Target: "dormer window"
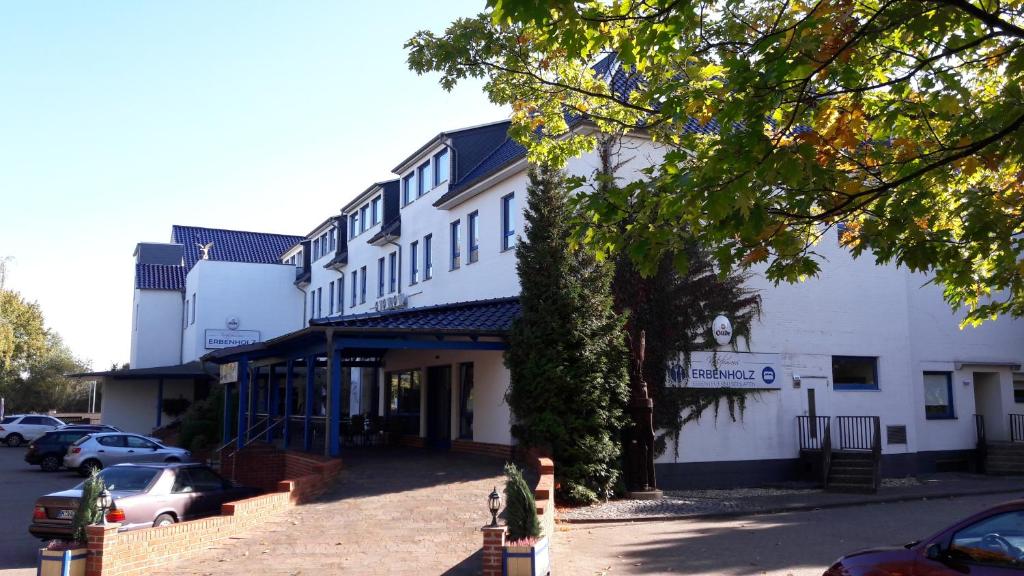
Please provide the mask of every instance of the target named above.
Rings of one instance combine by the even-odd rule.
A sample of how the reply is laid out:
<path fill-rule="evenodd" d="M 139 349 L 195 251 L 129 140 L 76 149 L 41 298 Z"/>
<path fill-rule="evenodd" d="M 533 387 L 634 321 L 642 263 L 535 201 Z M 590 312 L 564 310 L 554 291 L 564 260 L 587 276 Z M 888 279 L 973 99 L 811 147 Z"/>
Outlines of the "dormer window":
<path fill-rule="evenodd" d="M 382 215 L 381 206 L 382 208 L 382 196 L 378 196 L 373 199 L 371 203 L 371 210 L 372 224 L 376 225 L 380 223 Z"/>
<path fill-rule="evenodd" d="M 430 184 L 431 180 L 430 171 L 430 163 L 428 160 L 417 169 L 418 181 L 418 196 L 422 196 L 431 188 Z"/>
<path fill-rule="evenodd" d="M 403 196 L 403 205 L 407 205 L 413 201 L 417 196 L 415 190 L 415 173 L 411 173 L 404 178 L 403 179 L 403 188 L 402 192 Z"/>
<path fill-rule="evenodd" d="M 434 156 L 434 163 L 433 184 L 435 187 L 448 180 L 450 166 L 448 149 L 446 148 Z"/>
<path fill-rule="evenodd" d="M 353 212 L 349 220 L 350 226 L 350 230 L 349 237 L 350 239 L 354 238 L 357 234 L 359 217 L 358 212 Z"/>
<path fill-rule="evenodd" d="M 369 205 L 367 204 L 362 206 L 360 210 L 360 233 L 365 231 L 369 224 L 368 211 L 369 213 Z"/>

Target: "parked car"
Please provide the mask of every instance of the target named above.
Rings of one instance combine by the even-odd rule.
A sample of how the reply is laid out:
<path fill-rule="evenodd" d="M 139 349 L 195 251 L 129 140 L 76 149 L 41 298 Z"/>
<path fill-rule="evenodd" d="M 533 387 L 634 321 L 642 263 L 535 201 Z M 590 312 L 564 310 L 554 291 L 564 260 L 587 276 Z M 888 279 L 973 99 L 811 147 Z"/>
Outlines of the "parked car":
<path fill-rule="evenodd" d="M 40 437 L 30 443 L 24 458 L 29 465 L 39 465 L 43 471 L 51 472 L 59 470 L 63 463 L 63 459 L 69 447 L 76 441 L 92 432 L 88 430 L 82 430 L 72 427 L 63 427 L 53 431 L 47 432 Z"/>
<path fill-rule="evenodd" d="M 121 429 L 113 426 L 100 424 L 68 424 L 57 429 L 59 430 L 82 430 L 92 432 L 124 432 Z"/>
<path fill-rule="evenodd" d="M 961 576 L 965 575 L 988 576 L 1018 574 L 1024 569 L 1024 500 L 1017 500 L 988 509 L 959 522 L 924 540 L 913 542 L 902 547 L 866 550 L 842 557 L 825 572 L 823 576 L 860 576 L 888 574 L 918 574 L 930 576 Z"/>
<path fill-rule="evenodd" d="M 63 460 L 64 466 L 70 469 L 77 469 L 82 476 L 88 476 L 93 468 L 100 469 L 121 463 L 162 462 L 173 463 L 190 461 L 191 453 L 185 449 L 166 446 L 153 439 L 134 434 L 124 433 L 95 433 L 84 436 L 73 443 L 69 448 Z"/>
<path fill-rule="evenodd" d="M 4 442 L 11 447 L 17 447 L 28 441 L 34 440 L 47 432 L 65 425 L 63 421 L 47 415 L 32 414 L 6 415 L 0 422 L 0 441 Z"/>
<path fill-rule="evenodd" d="M 102 470 L 99 475 L 113 498 L 113 509 L 107 515 L 107 521 L 121 523 L 119 531 L 161 526 L 218 514 L 223 503 L 251 497 L 262 493 L 259 489 L 234 485 L 203 464 L 168 464 L 154 463 L 150 464 L 121 464 Z M 73 517 L 80 503 L 82 483 L 71 489 L 37 498 L 29 533 L 45 540 L 71 537 Z"/>

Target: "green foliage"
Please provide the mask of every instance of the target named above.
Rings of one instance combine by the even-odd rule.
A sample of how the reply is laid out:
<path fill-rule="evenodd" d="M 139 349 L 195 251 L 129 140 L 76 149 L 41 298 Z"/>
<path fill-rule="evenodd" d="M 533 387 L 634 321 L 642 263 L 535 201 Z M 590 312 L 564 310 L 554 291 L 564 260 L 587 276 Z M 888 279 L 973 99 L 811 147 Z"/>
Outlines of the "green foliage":
<path fill-rule="evenodd" d="M 6 397 L 8 411 L 30 412 L 35 411 L 43 412 L 53 409 L 64 411 L 85 411 L 88 405 L 89 385 L 66 378 L 64 374 L 88 371 L 88 363 L 74 357 L 59 335 L 47 329 L 39 305 L 25 301 L 18 293 L 8 290 L 0 290 L 0 396 Z"/>
<path fill-rule="evenodd" d="M 184 397 L 165 399 L 162 402 L 162 411 L 172 418 L 176 418 L 186 412 L 191 405 L 193 403 Z"/>
<path fill-rule="evenodd" d="M 520 280 L 522 315 L 513 325 L 505 360 L 510 372 L 511 384 L 506 397 L 515 419 L 511 430 L 522 446 L 550 451 L 557 463 L 556 478 L 560 498 L 573 502 L 587 503 L 607 497 L 619 476 L 619 431 L 624 423 L 623 409 L 627 392 L 626 355 L 622 338 L 622 322 L 613 311 L 610 293 L 610 265 L 598 261 L 589 249 L 571 250 L 569 241 L 571 212 L 566 201 L 571 187 L 578 183 L 567 180 L 560 172 L 546 165 L 531 170 L 524 215 L 526 238 L 517 245 L 517 269 Z"/>
<path fill-rule="evenodd" d="M 93 469 L 90 477 L 83 482 L 81 498 L 72 523 L 73 529 L 73 540 L 83 544 L 87 542 L 85 527 L 103 522 L 103 511 L 99 508 L 98 500 L 104 489 L 104 481 L 98 476 L 99 470 Z"/>
<path fill-rule="evenodd" d="M 485 14 L 455 21 L 444 33 L 420 32 L 408 42 L 410 68 L 418 72 L 438 71 L 447 90 L 463 78 L 482 78 L 491 101 L 512 107 L 513 133 L 528 148 L 531 161 L 557 164 L 598 142 L 595 137 L 568 131 L 566 111 L 583 114 L 604 134 L 641 133 L 665 148 L 663 160 L 650 171 L 651 182 L 625 188 L 639 201 L 631 206 L 637 224 L 623 231 L 614 226 L 628 208 L 621 195 L 585 194 L 578 235 L 600 251 L 627 251 L 646 274 L 655 271 L 664 254 L 683 254 L 691 242 L 705 246 L 722 272 L 762 264 L 769 280 L 791 282 L 818 274 L 820 262 L 813 245 L 840 223 L 842 243 L 853 253 L 927 273 L 943 286 L 947 303 L 968 312 L 964 323 L 978 323 L 999 314 L 1024 315 L 1024 177 L 1024 2 L 793 0 L 602 1 L 489 0 Z M 631 90 L 617 90 L 592 65 L 613 53 L 624 75 L 636 80 Z M 693 124 L 716 121 L 717 131 L 694 131 Z"/>
<path fill-rule="evenodd" d="M 505 466 L 506 484 L 504 489 L 506 509 L 506 522 L 510 540 L 520 540 L 526 538 L 537 538 L 541 536 L 542 531 L 536 509 L 536 503 L 532 492 L 523 476 L 522 472 L 515 464 L 507 463 Z"/>
<path fill-rule="evenodd" d="M 221 421 L 223 410 L 223 386 L 214 386 L 208 397 L 192 404 L 182 418 L 181 429 L 178 438 L 178 444 L 193 452 L 197 452 L 210 447 L 217 442 L 221 434 Z"/>

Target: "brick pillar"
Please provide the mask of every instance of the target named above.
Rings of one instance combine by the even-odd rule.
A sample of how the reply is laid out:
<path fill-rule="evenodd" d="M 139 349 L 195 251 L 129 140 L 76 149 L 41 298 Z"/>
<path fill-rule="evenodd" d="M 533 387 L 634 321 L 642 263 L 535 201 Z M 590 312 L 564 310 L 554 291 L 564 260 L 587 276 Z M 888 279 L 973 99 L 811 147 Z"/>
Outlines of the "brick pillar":
<path fill-rule="evenodd" d="M 502 553 L 505 541 L 507 531 L 505 526 L 494 527 L 486 526 L 482 528 L 483 538 L 483 560 L 482 558 L 483 567 L 482 576 L 502 576 Z"/>
<path fill-rule="evenodd" d="M 114 548 L 117 537 L 117 530 L 121 524 L 111 524 L 109 525 L 92 525 L 86 527 L 88 555 L 86 563 L 86 576 L 103 576 L 104 556 Z"/>

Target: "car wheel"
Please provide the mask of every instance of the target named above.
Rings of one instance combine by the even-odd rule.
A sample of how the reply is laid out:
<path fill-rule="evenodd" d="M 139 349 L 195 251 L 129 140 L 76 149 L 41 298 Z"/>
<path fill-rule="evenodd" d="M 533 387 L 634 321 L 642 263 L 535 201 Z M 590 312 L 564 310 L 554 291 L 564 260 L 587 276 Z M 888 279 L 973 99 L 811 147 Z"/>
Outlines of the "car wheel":
<path fill-rule="evenodd" d="M 171 525 L 176 523 L 176 519 L 170 514 L 165 513 L 157 516 L 153 523 L 153 527 L 158 527 Z"/>
<path fill-rule="evenodd" d="M 42 470 L 46 472 L 54 472 L 58 470 L 61 466 L 61 459 L 54 455 L 46 455 L 42 460 L 40 464 Z"/>
<path fill-rule="evenodd" d="M 91 459 L 84 462 L 79 468 L 78 472 L 81 476 L 86 477 L 90 476 L 94 468 L 97 471 L 103 469 L 102 465 L 99 461 L 94 459 Z"/>
<path fill-rule="evenodd" d="M 20 434 L 16 433 L 10 433 L 6 438 L 6 442 L 7 446 L 12 447 L 18 447 L 24 442 L 24 438 Z"/>
<path fill-rule="evenodd" d="M 180 459 L 176 457 L 170 457 L 165 460 L 166 463 L 179 463 Z"/>

